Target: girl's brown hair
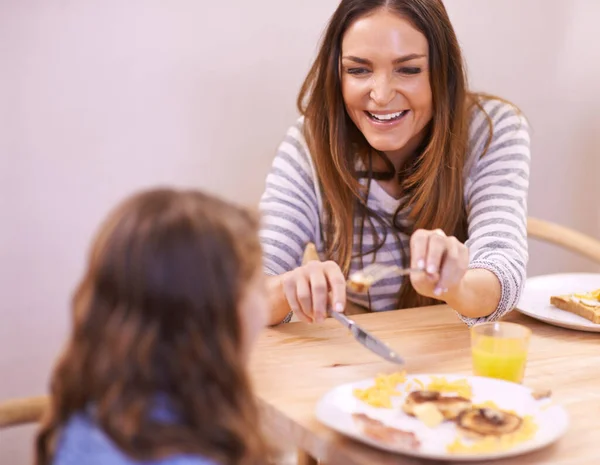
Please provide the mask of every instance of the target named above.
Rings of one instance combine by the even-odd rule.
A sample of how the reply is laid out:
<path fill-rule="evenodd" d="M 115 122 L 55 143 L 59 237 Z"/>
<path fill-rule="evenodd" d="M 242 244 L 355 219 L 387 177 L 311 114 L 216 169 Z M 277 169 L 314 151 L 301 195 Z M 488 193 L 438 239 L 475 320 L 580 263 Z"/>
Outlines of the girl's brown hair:
<path fill-rule="evenodd" d="M 198 454 L 224 464 L 261 464 L 266 462 L 266 447 L 257 428 L 258 412 L 246 370 L 243 329 L 237 307 L 250 279 L 260 274 L 261 252 L 257 234 L 258 220 L 247 211 L 199 192 L 164 190 L 148 191 L 130 198 L 111 214 L 101 228 L 93 245 L 85 274 L 74 296 L 72 334 L 52 376 L 50 409 L 37 436 L 36 465 L 50 465 L 61 430 L 72 415 L 85 411 L 92 412 L 96 423 L 121 450 L 137 460 L 152 460 L 179 453 Z M 167 405 L 169 421 L 153 412 Z"/>
<path fill-rule="evenodd" d="M 341 90 L 340 65 L 342 40 L 346 31 L 356 20 L 381 8 L 385 8 L 409 20 L 428 39 L 430 82 L 433 100 L 433 115 L 426 139 L 417 153 L 398 177 L 407 195 L 394 216 L 394 233 L 402 232 L 410 235 L 416 229 L 440 229 L 464 241 L 466 237 L 466 216 L 463 195 L 463 168 L 466 162 L 469 110 L 473 104 L 480 106 L 477 96 L 468 93 L 460 47 L 444 6 L 440 0 L 342 0 L 329 22 L 318 54 L 298 96 L 298 108 L 304 116 L 304 133 L 315 163 L 324 198 L 323 202 L 327 223 L 324 237 L 328 258 L 335 260 L 344 272 L 348 272 L 353 252 L 354 216 L 357 211 L 362 217 L 360 228 L 362 233 L 367 222 L 373 234 L 375 252 L 386 240 L 376 236 L 374 222 L 383 220 L 367 207 L 368 189 L 373 178 L 372 155 L 383 157 L 388 167 L 394 167 L 384 153 L 375 153 L 346 112 Z M 405 280 L 399 298 L 400 307 L 426 305 L 435 302 L 416 293 L 409 280 Z M 364 174 L 367 178 L 366 188 L 361 186 L 356 166 L 359 158 L 367 169 Z M 411 228 L 407 228 L 398 221 L 399 212 L 407 211 Z M 361 233 L 358 256 L 364 256 Z M 388 176 L 398 176 L 393 170 Z"/>

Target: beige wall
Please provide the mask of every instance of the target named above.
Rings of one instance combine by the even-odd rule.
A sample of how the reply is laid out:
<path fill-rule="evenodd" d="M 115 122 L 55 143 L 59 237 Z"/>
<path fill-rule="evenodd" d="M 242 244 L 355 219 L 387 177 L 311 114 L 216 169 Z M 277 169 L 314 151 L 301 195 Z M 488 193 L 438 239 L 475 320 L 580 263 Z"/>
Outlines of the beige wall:
<path fill-rule="evenodd" d="M 43 392 L 49 368 L 67 330 L 69 296 L 82 268 L 86 248 L 99 220 L 114 203 L 137 188 L 159 183 L 202 187 L 243 202 L 256 202 L 276 146 L 295 117 L 295 96 L 324 25 L 338 0 L 283 1 L 275 0 L 213 2 L 192 0 L 90 0 L 84 1 L 0 0 L 0 214 L 0 399 Z M 530 212 L 599 235 L 600 225 L 597 207 L 600 138 L 600 48 L 596 45 L 594 18 L 600 17 L 600 3 L 595 0 L 446 0 L 464 48 L 474 88 L 493 92 L 515 101 L 529 115 L 533 128 L 533 158 Z M 536 245 L 532 250 L 531 274 L 560 270 L 590 269 L 590 264 Z M 0 464 L 27 464 L 29 428 L 0 434 Z"/>

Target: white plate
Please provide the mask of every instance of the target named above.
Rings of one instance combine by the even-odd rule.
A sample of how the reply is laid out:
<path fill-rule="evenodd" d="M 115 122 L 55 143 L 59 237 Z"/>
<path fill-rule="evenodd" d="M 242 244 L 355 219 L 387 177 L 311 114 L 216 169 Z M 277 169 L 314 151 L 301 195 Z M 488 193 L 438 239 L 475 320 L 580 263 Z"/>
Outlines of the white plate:
<path fill-rule="evenodd" d="M 600 324 L 596 324 L 582 317 L 555 307 L 550 304 L 550 297 L 556 295 L 587 292 L 600 288 L 600 274 L 592 273 L 570 273 L 566 274 L 554 274 L 534 277 L 527 279 L 523 292 L 516 309 L 526 315 L 553 325 L 578 330 L 594 332 L 600 332 Z"/>
<path fill-rule="evenodd" d="M 569 422 L 567 412 L 560 406 L 554 405 L 550 399 L 536 401 L 531 395 L 531 390 L 521 385 L 496 379 L 471 376 L 441 375 L 432 375 L 445 377 L 449 381 L 465 378 L 470 383 L 473 394 L 472 401 L 477 404 L 491 399 L 501 408 L 515 411 L 520 415 L 531 414 L 538 428 L 534 438 L 507 450 L 484 453 L 448 453 L 445 446 L 454 441 L 457 435 L 455 423 L 445 422 L 435 428 L 429 428 L 419 420 L 405 414 L 401 409 L 405 396 L 393 397 L 393 409 L 374 408 L 354 397 L 353 391 L 356 387 L 362 389 L 374 385 L 374 379 L 342 385 L 330 391 L 318 402 L 316 415 L 320 422 L 342 434 L 380 449 L 412 456 L 430 459 L 452 461 L 487 460 L 515 456 L 542 448 L 554 442 L 566 432 Z M 419 448 L 414 450 L 389 445 L 370 439 L 363 434 L 352 418 L 352 413 L 363 413 L 392 427 L 414 432 L 421 444 Z M 431 375 L 406 376 L 407 382 L 416 377 L 426 385 L 431 380 Z"/>

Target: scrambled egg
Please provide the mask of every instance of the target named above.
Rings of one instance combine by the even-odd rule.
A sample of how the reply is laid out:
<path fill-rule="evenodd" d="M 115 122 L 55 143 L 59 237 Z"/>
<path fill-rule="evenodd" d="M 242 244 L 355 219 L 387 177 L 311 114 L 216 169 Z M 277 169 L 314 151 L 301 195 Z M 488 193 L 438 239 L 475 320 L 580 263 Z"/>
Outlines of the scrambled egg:
<path fill-rule="evenodd" d="M 460 379 L 453 381 L 449 381 L 444 377 L 432 377 L 432 381 L 427 385 L 426 389 L 430 391 L 434 391 L 442 393 L 454 393 L 467 399 L 471 399 L 472 395 L 472 389 L 470 385 L 466 379 Z"/>
<path fill-rule="evenodd" d="M 472 398 L 472 389 L 466 379 L 461 379 L 451 382 L 443 377 L 432 377 L 431 381 L 426 387 L 421 380 L 415 378 L 406 383 L 406 374 L 404 372 L 387 375 L 381 374 L 375 378 L 375 384 L 365 389 L 355 389 L 352 394 L 357 398 L 373 407 L 382 408 L 392 408 L 392 404 L 391 397 L 400 396 L 405 393 L 409 393 L 417 389 L 448 393 L 454 393 L 468 399 Z M 405 383 L 404 392 L 398 391 L 398 385 Z"/>
<path fill-rule="evenodd" d="M 395 396 L 400 396 L 404 393 L 396 390 L 397 385 L 402 384 L 406 381 L 406 374 L 404 372 L 387 375 L 381 374 L 375 378 L 375 384 L 365 389 L 354 389 L 353 393 L 355 397 L 373 407 L 382 408 L 392 408 L 391 398 Z"/>

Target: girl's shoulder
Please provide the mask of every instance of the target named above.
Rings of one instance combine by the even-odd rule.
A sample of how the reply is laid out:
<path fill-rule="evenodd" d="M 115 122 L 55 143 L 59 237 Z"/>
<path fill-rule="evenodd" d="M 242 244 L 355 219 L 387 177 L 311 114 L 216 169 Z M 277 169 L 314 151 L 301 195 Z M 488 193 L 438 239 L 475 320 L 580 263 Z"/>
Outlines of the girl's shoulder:
<path fill-rule="evenodd" d="M 81 412 L 72 416 L 62 430 L 54 460 L 52 465 L 79 465 L 83 464 L 90 465 L 214 465 L 214 463 L 199 456 L 179 455 L 155 461 L 138 461 L 129 457 L 121 451 L 94 421 L 88 412 Z"/>

